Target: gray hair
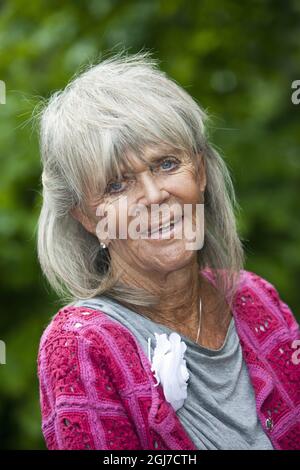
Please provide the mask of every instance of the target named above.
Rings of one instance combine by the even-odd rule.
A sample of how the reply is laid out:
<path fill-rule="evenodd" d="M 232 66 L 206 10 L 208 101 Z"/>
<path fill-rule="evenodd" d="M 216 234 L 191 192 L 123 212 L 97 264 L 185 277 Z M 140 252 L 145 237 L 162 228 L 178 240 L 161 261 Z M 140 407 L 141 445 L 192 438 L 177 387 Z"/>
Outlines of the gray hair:
<path fill-rule="evenodd" d="M 234 210 L 238 208 L 230 175 L 224 161 L 209 142 L 204 125 L 208 117 L 196 101 L 179 85 L 159 69 L 157 60 L 152 58 L 149 50 L 129 55 L 118 53 L 94 65 L 90 64 L 73 78 L 63 90 L 55 92 L 49 99 L 44 101 L 39 113 L 40 123 L 40 146 L 43 169 L 42 175 L 43 199 L 38 224 L 38 258 L 44 274 L 52 287 L 64 301 L 73 301 L 103 294 L 134 305 L 154 305 L 159 299 L 143 289 L 131 289 L 112 276 L 109 251 L 100 249 L 98 238 L 86 230 L 70 213 L 73 208 L 78 205 L 84 212 L 87 193 L 95 191 L 102 193 L 108 182 L 116 174 L 120 175 L 120 165 L 126 165 L 126 154 L 129 149 L 140 156 L 145 146 L 165 143 L 182 151 L 193 161 L 195 168 L 199 169 L 199 152 L 204 156 L 207 182 L 205 193 L 205 238 L 203 248 L 197 252 L 199 269 L 210 268 L 215 276 L 220 290 L 232 300 L 244 259 L 242 245 L 237 233 Z"/>

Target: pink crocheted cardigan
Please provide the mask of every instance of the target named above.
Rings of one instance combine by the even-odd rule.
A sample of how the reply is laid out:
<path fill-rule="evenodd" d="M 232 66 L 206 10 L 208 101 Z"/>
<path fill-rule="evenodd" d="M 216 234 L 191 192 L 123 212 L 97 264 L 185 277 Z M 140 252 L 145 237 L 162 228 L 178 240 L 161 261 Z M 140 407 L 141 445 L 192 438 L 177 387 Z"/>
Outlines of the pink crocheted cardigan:
<path fill-rule="evenodd" d="M 176 450 L 196 450 L 195 446 L 188 435 L 171 405 L 166 401 L 161 385 L 155 387 L 156 380 L 151 370 L 151 365 L 141 346 L 130 331 L 118 322 L 99 310 L 68 306 L 59 310 L 44 331 L 40 343 L 38 358 L 38 372 L 42 421 L 42 430 L 48 449 L 91 449 L 114 450 L 119 449 Z M 300 365 L 298 360 L 295 340 L 300 339 L 299 326 L 289 308 L 280 298 L 275 287 L 259 276 L 248 271 L 242 271 L 233 311 L 234 318 L 244 357 L 255 393 L 258 416 L 275 449 L 300 449 Z"/>

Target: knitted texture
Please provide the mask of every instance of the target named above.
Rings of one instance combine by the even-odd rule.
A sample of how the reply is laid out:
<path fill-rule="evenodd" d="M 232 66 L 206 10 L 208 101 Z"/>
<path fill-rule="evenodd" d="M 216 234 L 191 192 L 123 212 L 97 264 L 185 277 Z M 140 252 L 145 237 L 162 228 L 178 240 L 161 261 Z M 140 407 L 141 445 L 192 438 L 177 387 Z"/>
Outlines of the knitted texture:
<path fill-rule="evenodd" d="M 41 338 L 37 362 L 43 435 L 48 449 L 80 450 L 85 449 L 119 450 L 123 449 L 172 450 L 196 450 L 195 446 L 172 407 L 165 399 L 161 384 L 155 388 L 156 381 L 148 358 L 132 333 L 118 322 L 99 310 L 83 307 L 68 306 L 59 310 L 44 331 Z M 274 448 L 283 450 L 300 449 L 300 366 L 292 357 L 295 352 L 295 340 L 300 340 L 299 326 L 288 306 L 281 300 L 277 291 L 269 282 L 252 272 L 242 270 L 236 297 L 232 311 L 244 358 L 254 390 L 258 417 Z M 214 283 L 213 279 L 207 270 L 202 272 Z"/>

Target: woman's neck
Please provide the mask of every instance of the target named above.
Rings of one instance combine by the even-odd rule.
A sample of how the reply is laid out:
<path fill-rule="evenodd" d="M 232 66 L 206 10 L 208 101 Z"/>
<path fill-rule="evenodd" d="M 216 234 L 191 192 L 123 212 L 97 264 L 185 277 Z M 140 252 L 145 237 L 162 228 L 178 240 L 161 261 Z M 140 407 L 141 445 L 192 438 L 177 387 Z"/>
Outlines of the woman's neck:
<path fill-rule="evenodd" d="M 218 350 L 226 335 L 231 317 L 231 313 L 226 301 L 209 280 L 200 272 L 196 255 L 191 263 L 178 270 L 165 274 L 144 272 L 129 265 L 119 258 L 114 258 L 114 267 L 118 273 L 118 280 L 124 285 L 145 289 L 159 298 L 158 304 L 154 306 L 135 306 L 129 303 L 122 302 L 125 306 L 150 319 L 155 322 L 162 324 L 195 341 L 196 340 L 199 323 L 199 317 L 200 297 L 202 307 L 201 330 L 198 344 Z"/>

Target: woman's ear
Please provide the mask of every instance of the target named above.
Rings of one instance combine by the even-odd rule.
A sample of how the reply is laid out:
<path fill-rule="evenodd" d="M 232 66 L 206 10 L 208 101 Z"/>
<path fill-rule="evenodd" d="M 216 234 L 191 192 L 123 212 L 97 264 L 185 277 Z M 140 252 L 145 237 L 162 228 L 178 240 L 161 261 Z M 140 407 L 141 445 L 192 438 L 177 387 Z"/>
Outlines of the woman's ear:
<path fill-rule="evenodd" d="M 86 230 L 91 233 L 95 235 L 95 226 L 92 218 L 90 217 L 86 214 L 77 206 L 73 207 L 70 212 L 73 218 L 81 223 Z"/>

